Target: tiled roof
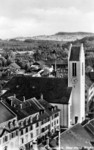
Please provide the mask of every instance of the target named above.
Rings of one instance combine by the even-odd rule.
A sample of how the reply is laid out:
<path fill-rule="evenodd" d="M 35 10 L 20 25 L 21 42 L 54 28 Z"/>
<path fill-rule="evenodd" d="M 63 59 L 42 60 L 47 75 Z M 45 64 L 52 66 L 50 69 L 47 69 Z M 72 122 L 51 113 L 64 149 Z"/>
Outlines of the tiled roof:
<path fill-rule="evenodd" d="M 35 98 L 39 99 L 41 94 L 43 94 L 44 99 L 48 101 L 50 103 L 68 103 L 70 96 L 72 88 L 68 88 L 68 79 L 66 77 L 62 78 L 46 78 L 40 77 L 42 78 L 37 77 L 25 76 L 16 76 L 18 77 L 14 77 L 6 84 L 5 88 L 9 88 L 10 90 L 2 96 L 5 97 L 7 97 L 7 95 L 10 96 L 8 95 L 13 95 L 14 92 L 19 99 L 21 99 L 24 95 L 26 98 L 27 99 L 34 97 L 37 97 Z"/>
<path fill-rule="evenodd" d="M 81 147 L 79 148 L 84 147 L 91 147 L 90 140 L 91 142 L 91 138 L 84 128 L 79 124 L 76 125 L 66 131 L 62 134 L 61 135 L 60 139 L 61 143 L 61 147 L 65 149 L 67 148 L 65 147 L 71 147 L 69 148 L 77 147 Z"/>
<path fill-rule="evenodd" d="M 94 119 L 93 119 L 89 121 L 84 127 L 89 134 L 92 138 L 93 140 L 94 138 Z"/>
<path fill-rule="evenodd" d="M 8 101 L 8 98 L 7 100 L 3 101 L 5 102 L 5 106 L 6 104 L 17 116 L 18 120 L 22 119 L 30 115 L 37 113 L 39 110 L 34 104 L 31 104 L 33 100 L 31 100 L 31 103 L 26 102 L 22 102 L 16 98 L 11 98 L 10 97 Z M 12 106 L 10 102 L 10 100 L 9 102 L 10 99 L 12 100 Z M 22 105 L 22 109 L 20 105 L 20 103 Z"/>
<path fill-rule="evenodd" d="M 40 118 L 38 119 L 42 120 L 46 118 L 59 111 L 59 109 L 54 109 L 54 110 L 53 112 L 50 108 L 54 107 L 49 104 L 48 103 L 47 101 L 43 100 L 39 100 L 39 102 L 36 98 L 32 98 L 25 101 L 21 101 L 16 98 L 12 96 L 13 97 L 10 97 L 4 101 L 7 106 L 17 115 L 18 120 L 19 120 L 34 114 L 36 113 L 40 113 L 40 111 L 44 111 L 43 112 Z M 12 104 L 11 106 L 11 102 L 12 100 Z"/>
<path fill-rule="evenodd" d="M 15 116 L 16 115 L 12 113 L 11 110 L 9 110 L 1 101 L 0 103 L 0 123 L 3 123 L 14 118 Z"/>
<path fill-rule="evenodd" d="M 70 59 L 68 60 L 73 61 L 79 61 L 80 55 L 80 46 L 72 46 L 70 55 Z"/>

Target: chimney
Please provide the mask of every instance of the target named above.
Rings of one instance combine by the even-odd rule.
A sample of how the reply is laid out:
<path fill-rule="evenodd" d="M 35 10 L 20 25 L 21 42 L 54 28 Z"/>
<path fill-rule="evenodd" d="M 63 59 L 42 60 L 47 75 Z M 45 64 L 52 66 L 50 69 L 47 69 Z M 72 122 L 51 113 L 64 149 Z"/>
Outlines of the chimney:
<path fill-rule="evenodd" d="M 16 94 L 15 93 L 13 97 L 16 98 Z"/>
<path fill-rule="evenodd" d="M 54 110 L 53 106 L 51 109 L 52 113 Z"/>
<path fill-rule="evenodd" d="M 12 105 L 15 107 L 16 107 L 16 104 Z"/>
<path fill-rule="evenodd" d="M 13 100 L 11 100 L 11 106 L 13 106 Z"/>
<path fill-rule="evenodd" d="M 22 110 L 22 104 L 21 102 L 20 107 Z"/>
<path fill-rule="evenodd" d="M 44 110 L 42 110 L 44 109 L 40 110 L 40 115 L 44 114 Z"/>
<path fill-rule="evenodd" d="M 25 96 L 23 96 L 23 102 L 27 101 L 25 100 Z"/>
<path fill-rule="evenodd" d="M 43 100 L 43 94 L 41 92 L 41 100 Z"/>
<path fill-rule="evenodd" d="M 54 106 L 54 110 L 57 110 L 57 106 Z"/>

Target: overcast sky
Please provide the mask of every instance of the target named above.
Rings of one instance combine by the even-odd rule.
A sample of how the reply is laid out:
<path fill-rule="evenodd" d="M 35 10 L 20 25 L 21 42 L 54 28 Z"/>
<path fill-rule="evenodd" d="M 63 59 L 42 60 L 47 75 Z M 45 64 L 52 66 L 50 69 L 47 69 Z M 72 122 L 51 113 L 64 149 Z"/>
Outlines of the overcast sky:
<path fill-rule="evenodd" d="M 47 34 L 45 35 L 53 34 L 60 31 L 66 31 L 70 32 L 74 31 L 81 31 L 94 32 L 94 0 L 0 0 L 0 38 L 8 38 L 22 36 L 29 36 L 42 35 Z"/>

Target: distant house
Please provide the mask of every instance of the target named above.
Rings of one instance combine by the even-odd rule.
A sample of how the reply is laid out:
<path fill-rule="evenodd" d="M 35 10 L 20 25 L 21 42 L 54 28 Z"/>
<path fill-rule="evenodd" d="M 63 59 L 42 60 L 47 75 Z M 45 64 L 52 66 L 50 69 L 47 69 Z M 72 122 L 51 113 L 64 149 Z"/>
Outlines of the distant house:
<path fill-rule="evenodd" d="M 15 72 L 15 74 L 17 70 L 18 71 L 21 69 L 19 65 L 18 65 L 14 62 L 13 62 L 7 67 L 9 68 L 11 72 Z"/>
<path fill-rule="evenodd" d="M 28 150 L 32 149 L 35 150 L 39 150 L 39 146 L 42 145 L 43 145 L 44 149 L 45 147 L 49 147 L 50 149 L 50 144 L 51 140 L 55 138 L 58 143 L 59 140 L 58 135 L 59 137 L 58 131 L 60 128 L 60 111 L 56 106 L 54 107 L 47 102 L 42 99 L 38 100 L 35 98 L 33 98 L 25 100 L 25 97 L 23 97 L 23 101 L 21 101 L 15 97 L 17 96 L 15 95 L 8 98 L 4 100 L 1 100 L 0 105 L 0 150 Z M 59 145 L 56 144 L 58 148 Z M 49 143 L 48 141 L 49 139 Z"/>
<path fill-rule="evenodd" d="M 57 69 L 58 68 L 67 68 L 68 66 L 68 62 L 64 60 L 56 60 L 56 63 L 55 60 L 49 60 L 51 61 L 47 61 L 46 64 L 49 65 L 53 65 L 54 69 L 56 64 Z"/>
<path fill-rule="evenodd" d="M 15 70 L 20 69 L 20 66 L 18 65 L 14 62 L 10 64 L 9 67 L 10 68 L 17 69 Z"/>
<path fill-rule="evenodd" d="M 87 72 L 85 73 L 93 72 L 94 71 L 92 67 L 91 66 L 87 66 L 85 70 Z"/>

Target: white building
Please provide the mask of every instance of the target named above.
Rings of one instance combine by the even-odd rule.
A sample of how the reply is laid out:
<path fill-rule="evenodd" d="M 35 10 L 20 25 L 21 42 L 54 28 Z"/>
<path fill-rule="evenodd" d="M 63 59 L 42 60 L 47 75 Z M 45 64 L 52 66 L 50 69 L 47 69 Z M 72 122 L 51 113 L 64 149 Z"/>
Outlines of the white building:
<path fill-rule="evenodd" d="M 1 113 L 0 122 L 0 150 L 38 150 L 40 145 L 42 145 L 43 148 L 48 147 L 50 147 L 50 143 L 52 139 L 55 139 L 58 148 L 59 144 L 59 134 L 58 132 L 60 128 L 60 111 L 56 106 L 54 107 L 49 104 L 49 103 L 42 99 L 38 100 L 35 98 L 29 99 L 25 101 L 25 99 L 22 101 L 13 96 L 7 99 L 0 102 L 0 115 Z"/>
<path fill-rule="evenodd" d="M 73 46 L 71 45 L 70 47 L 68 59 L 68 87 L 72 87 L 72 101 L 71 116 L 71 120 L 72 124 L 79 123 L 81 123 L 85 118 L 85 58 L 83 44 L 80 45 L 82 46 Z"/>

